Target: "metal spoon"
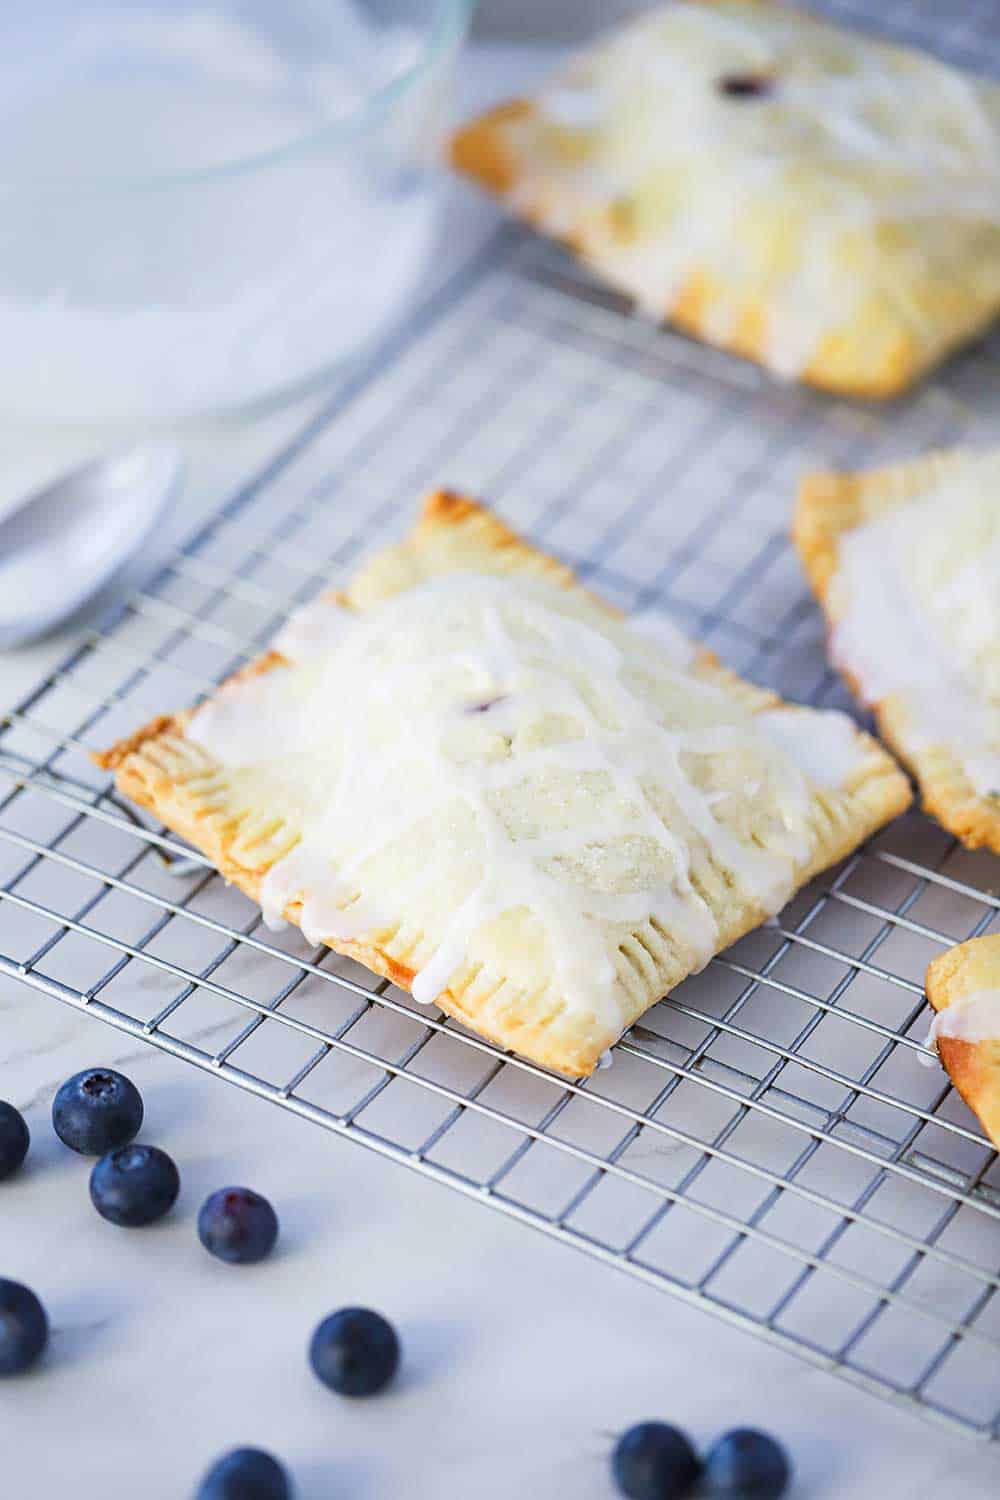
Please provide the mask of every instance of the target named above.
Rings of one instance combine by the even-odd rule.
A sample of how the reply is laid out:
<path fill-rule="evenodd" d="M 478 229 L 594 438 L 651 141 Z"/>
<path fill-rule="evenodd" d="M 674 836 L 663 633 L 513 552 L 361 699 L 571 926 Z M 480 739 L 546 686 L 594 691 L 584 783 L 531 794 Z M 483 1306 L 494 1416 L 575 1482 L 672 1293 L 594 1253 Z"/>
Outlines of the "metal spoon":
<path fill-rule="evenodd" d="M 118 574 L 146 541 L 180 487 L 183 471 L 181 456 L 173 446 L 159 443 L 134 448 L 79 468 L 25 499 L 0 520 L 0 650 L 20 645 L 49 632 L 79 610 Z"/>

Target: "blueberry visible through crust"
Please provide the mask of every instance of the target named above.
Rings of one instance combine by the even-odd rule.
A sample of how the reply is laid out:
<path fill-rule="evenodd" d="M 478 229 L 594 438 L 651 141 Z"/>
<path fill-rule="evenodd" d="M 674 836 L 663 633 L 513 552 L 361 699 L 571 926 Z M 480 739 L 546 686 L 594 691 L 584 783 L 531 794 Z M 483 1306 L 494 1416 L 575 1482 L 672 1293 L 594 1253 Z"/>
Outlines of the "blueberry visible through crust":
<path fill-rule="evenodd" d="M 503 701 L 507 698 L 508 694 L 499 694 L 488 699 L 468 704 L 463 711 L 468 715 L 474 715 L 487 712 L 495 706 Z"/>
<path fill-rule="evenodd" d="M 775 80 L 769 74 L 725 74 L 717 80 L 717 88 L 719 92 L 729 98 L 742 100 L 759 98 L 769 96 L 775 89 Z"/>
<path fill-rule="evenodd" d="M 56 1135 L 71 1149 L 85 1155 L 99 1155 L 133 1140 L 142 1125 L 144 1104 L 138 1091 L 128 1078 L 111 1068 L 90 1068 L 73 1076 L 60 1087 L 53 1102 L 52 1119 Z"/>

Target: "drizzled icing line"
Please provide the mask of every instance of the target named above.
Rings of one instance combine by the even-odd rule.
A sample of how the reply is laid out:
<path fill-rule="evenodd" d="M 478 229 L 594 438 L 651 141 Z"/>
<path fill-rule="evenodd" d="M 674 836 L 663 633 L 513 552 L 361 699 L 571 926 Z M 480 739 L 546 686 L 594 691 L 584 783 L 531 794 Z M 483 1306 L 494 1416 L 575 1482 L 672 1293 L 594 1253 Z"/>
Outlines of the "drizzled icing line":
<path fill-rule="evenodd" d="M 356 617 L 327 599 L 307 608 L 278 639 L 292 667 L 232 684 L 195 714 L 186 733 L 223 763 L 253 776 L 278 760 L 298 757 L 319 809 L 296 846 L 263 876 L 260 904 L 271 920 L 299 901 L 299 924 L 308 939 L 352 941 L 394 928 L 400 911 L 439 930 L 433 948 L 420 952 L 411 991 L 418 1003 L 431 1003 L 475 954 L 487 951 L 513 916 L 526 920 L 565 1005 L 617 1030 L 624 1020 L 614 963 L 619 942 L 652 920 L 700 967 L 717 951 L 717 918 L 693 879 L 690 846 L 660 813 L 672 806 L 762 916 L 780 910 L 815 849 L 809 823 L 813 785 L 841 785 L 856 768 L 862 751 L 847 756 L 841 716 L 778 708 L 756 719 L 728 694 L 698 678 L 617 622 L 594 623 L 587 606 L 537 583 L 461 573 L 412 590 Z M 770 822 L 767 846 L 737 835 L 722 819 L 717 791 L 698 785 L 696 769 L 711 757 L 750 755 L 759 793 L 766 780 Z M 792 720 L 802 715 L 827 754 L 812 747 L 802 766 L 804 737 Z M 548 827 L 538 809 L 566 802 L 564 825 Z M 663 722 L 679 702 L 696 721 L 689 729 Z M 427 892 L 452 891 L 443 925 Z"/>
<path fill-rule="evenodd" d="M 930 1025 L 925 1045 L 930 1052 L 937 1053 L 939 1039 L 946 1037 L 970 1043 L 989 1042 L 1000 1042 L 1000 988 L 986 988 L 972 991 L 953 1000 L 950 1005 L 936 1013 Z"/>

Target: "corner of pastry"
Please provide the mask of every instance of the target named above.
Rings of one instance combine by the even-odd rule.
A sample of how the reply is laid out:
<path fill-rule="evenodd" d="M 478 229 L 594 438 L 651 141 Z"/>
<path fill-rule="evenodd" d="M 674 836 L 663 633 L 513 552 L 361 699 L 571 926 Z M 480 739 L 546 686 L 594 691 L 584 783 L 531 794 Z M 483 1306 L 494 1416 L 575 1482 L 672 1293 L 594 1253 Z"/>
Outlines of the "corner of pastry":
<path fill-rule="evenodd" d="M 1000 558 L 1000 455 L 996 451 L 933 453 L 910 462 L 859 474 L 817 473 L 802 481 L 793 527 L 794 542 L 828 623 L 830 657 L 858 698 L 874 711 L 881 735 L 916 776 L 926 809 L 969 848 L 986 847 L 1000 853 L 1000 596 L 995 585 Z"/>
<path fill-rule="evenodd" d="M 507 143 L 507 129 L 530 115 L 531 107 L 527 100 L 512 100 L 492 110 L 461 128 L 452 137 L 449 148 L 452 164 L 460 171 L 477 180 L 497 195 L 510 191 L 516 176 L 515 158 Z"/>
<path fill-rule="evenodd" d="M 926 994 L 936 1013 L 930 1036 L 941 1062 L 961 1095 L 979 1119 L 993 1143 L 1000 1146 L 1000 933 L 971 940 L 945 951 L 931 963 L 926 976 Z"/>

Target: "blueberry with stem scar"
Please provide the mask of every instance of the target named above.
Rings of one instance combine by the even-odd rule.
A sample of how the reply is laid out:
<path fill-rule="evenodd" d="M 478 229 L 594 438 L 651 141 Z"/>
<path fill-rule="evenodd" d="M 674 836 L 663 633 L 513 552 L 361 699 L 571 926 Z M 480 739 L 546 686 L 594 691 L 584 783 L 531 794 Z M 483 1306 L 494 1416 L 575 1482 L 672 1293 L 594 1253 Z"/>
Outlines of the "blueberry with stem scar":
<path fill-rule="evenodd" d="M 58 1089 L 52 1107 L 52 1122 L 56 1133 L 63 1143 L 80 1154 L 99 1156 L 134 1139 L 143 1121 L 143 1102 L 134 1084 L 122 1074 L 110 1068 L 89 1068 L 74 1075 Z"/>
<path fill-rule="evenodd" d="M 198 1234 L 202 1244 L 213 1256 L 232 1264 L 250 1264 L 262 1260 L 271 1252 L 277 1239 L 279 1226 L 276 1214 L 267 1199 L 247 1188 L 231 1187 L 218 1190 L 207 1199 L 200 1210 L 198 1221 Z"/>

